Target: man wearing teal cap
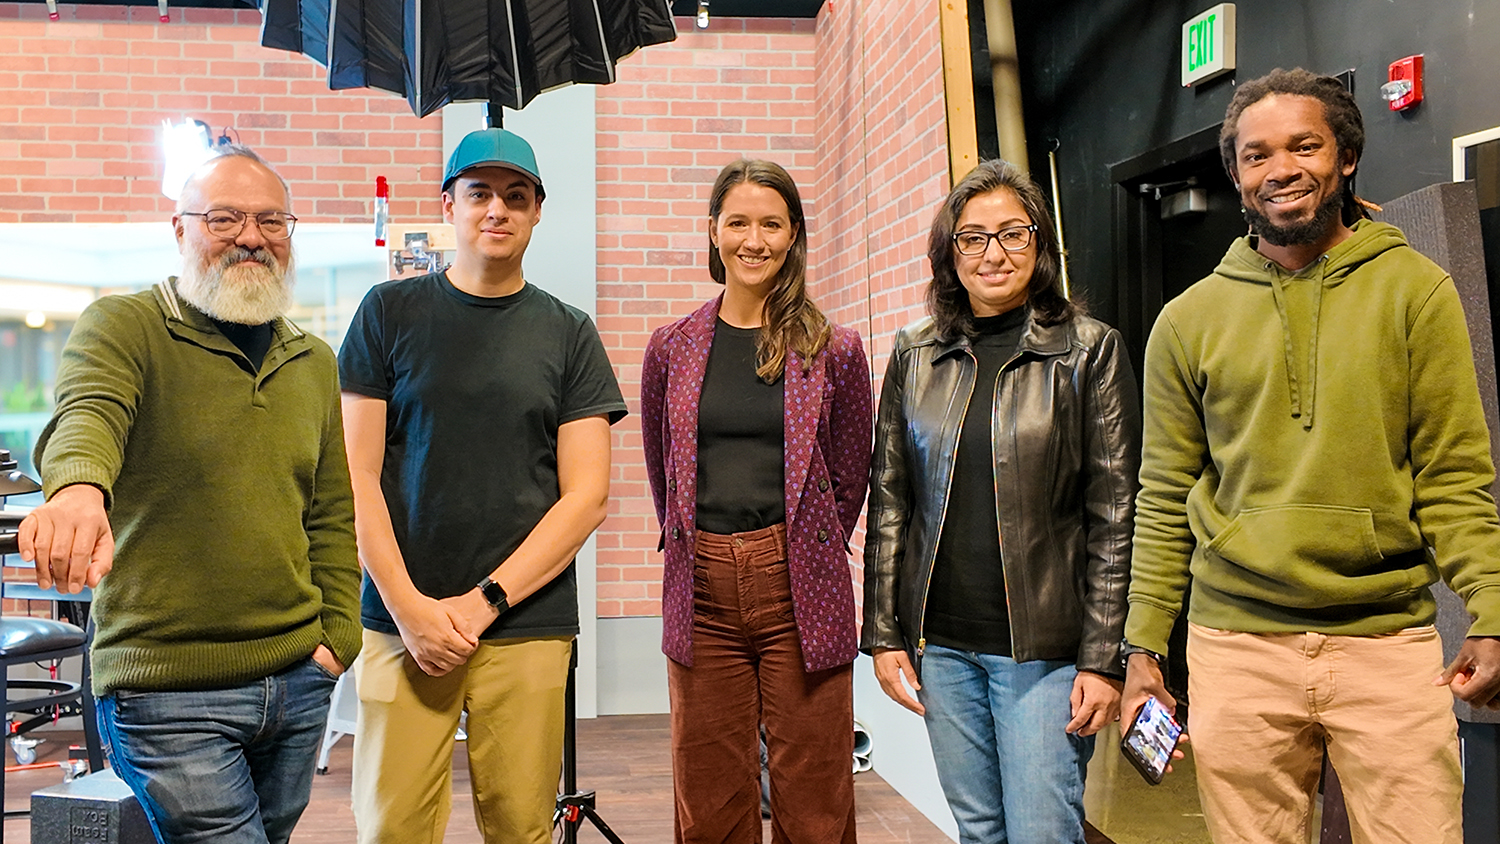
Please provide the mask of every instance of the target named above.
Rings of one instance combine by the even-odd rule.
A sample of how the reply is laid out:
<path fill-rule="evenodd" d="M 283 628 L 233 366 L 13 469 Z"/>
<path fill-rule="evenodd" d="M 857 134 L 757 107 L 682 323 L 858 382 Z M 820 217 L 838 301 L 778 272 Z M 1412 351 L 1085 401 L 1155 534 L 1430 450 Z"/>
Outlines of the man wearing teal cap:
<path fill-rule="evenodd" d="M 464 712 L 476 817 L 486 842 L 549 842 L 561 758 L 565 684 L 572 640 L 579 630 L 574 555 L 607 514 L 611 425 L 627 411 L 602 343 L 589 317 L 525 280 L 521 264 L 545 196 L 533 149 L 523 138 L 502 129 L 488 129 L 467 134 L 448 161 L 442 191 L 443 217 L 456 228 L 457 258 L 446 271 L 377 285 L 361 304 L 339 355 L 346 437 L 354 488 L 359 552 L 366 571 L 361 610 L 365 650 L 355 672 L 361 713 L 355 746 L 353 797 L 360 842 L 441 842 L 450 807 L 452 740 Z"/>

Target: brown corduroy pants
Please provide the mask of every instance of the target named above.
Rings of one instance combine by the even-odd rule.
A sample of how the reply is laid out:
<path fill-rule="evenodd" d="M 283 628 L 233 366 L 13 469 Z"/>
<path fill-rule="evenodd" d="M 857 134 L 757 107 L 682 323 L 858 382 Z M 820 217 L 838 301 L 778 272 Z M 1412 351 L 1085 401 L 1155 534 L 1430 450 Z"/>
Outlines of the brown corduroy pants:
<path fill-rule="evenodd" d="M 770 769 L 773 844 L 852 844 L 856 841 L 852 769 L 852 665 L 807 673 L 793 616 L 784 524 L 731 536 L 699 532 L 694 573 L 693 667 L 668 660 L 675 803 L 675 839 L 678 844 L 759 844 L 762 839 L 759 790 L 759 726 L 765 725 Z"/>

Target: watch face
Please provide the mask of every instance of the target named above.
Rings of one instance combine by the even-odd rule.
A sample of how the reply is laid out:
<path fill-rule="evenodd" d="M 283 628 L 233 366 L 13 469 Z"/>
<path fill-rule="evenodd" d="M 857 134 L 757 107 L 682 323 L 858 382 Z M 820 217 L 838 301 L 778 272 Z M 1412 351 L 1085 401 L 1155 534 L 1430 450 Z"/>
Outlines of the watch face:
<path fill-rule="evenodd" d="M 507 605 L 507 597 L 502 587 L 494 581 L 487 578 L 479 584 L 481 592 L 487 602 L 494 607 L 503 607 Z"/>

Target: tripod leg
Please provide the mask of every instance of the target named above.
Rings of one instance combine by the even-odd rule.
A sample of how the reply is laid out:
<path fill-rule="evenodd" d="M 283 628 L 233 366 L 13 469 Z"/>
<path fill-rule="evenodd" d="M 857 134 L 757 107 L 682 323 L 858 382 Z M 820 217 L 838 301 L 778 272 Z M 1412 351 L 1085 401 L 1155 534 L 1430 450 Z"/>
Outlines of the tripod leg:
<path fill-rule="evenodd" d="M 611 829 L 594 808 L 590 807 L 583 807 L 582 812 L 588 819 L 610 844 L 624 844 L 623 840 L 615 833 Z"/>
<path fill-rule="evenodd" d="M 566 687 L 565 724 L 562 773 L 563 793 L 559 795 L 553 818 L 553 829 L 561 828 L 563 844 L 577 844 L 577 833 L 585 816 L 611 844 L 624 844 L 623 840 L 608 827 L 594 807 L 595 792 L 577 792 L 576 695 L 577 642 L 575 638 L 572 647 Z"/>

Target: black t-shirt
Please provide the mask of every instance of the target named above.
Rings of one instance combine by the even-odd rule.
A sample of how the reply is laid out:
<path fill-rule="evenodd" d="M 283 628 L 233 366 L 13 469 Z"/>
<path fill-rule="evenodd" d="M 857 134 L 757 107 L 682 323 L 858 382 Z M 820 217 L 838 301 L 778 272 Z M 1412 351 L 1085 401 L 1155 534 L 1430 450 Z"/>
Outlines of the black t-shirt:
<path fill-rule="evenodd" d="M 757 376 L 756 344 L 760 329 L 738 329 L 719 319 L 708 359 L 699 408 L 696 525 L 702 530 L 722 534 L 756 530 L 785 521 L 784 462 L 784 380 L 768 385 Z"/>
<path fill-rule="evenodd" d="M 992 434 L 995 391 L 1001 368 L 1017 352 L 1028 309 L 1021 307 L 995 317 L 974 319 L 978 334 L 971 343 L 977 366 L 975 386 L 961 428 L 947 513 L 942 527 L 929 593 L 923 633 L 930 642 L 946 647 L 1008 657 L 1012 651 L 998 524 Z"/>
<path fill-rule="evenodd" d="M 249 325 L 224 321 L 210 317 L 213 323 L 250 361 L 254 369 L 258 372 L 270 347 L 273 337 L 272 326 L 270 322 L 254 325 Z"/>
<path fill-rule="evenodd" d="M 626 406 L 595 327 L 585 314 L 530 284 L 511 296 L 484 299 L 461 292 L 440 273 L 376 285 L 361 303 L 339 354 L 341 389 L 387 402 L 386 444 L 381 482 L 397 542 L 413 584 L 425 595 L 439 599 L 467 592 L 508 558 L 559 498 L 556 451 L 558 427 L 588 416 L 607 415 L 611 424 L 626 415 Z M 566 635 L 578 632 L 576 575 L 571 564 L 564 573 L 503 615 L 483 635 L 488 639 Z M 399 631 L 368 575 L 362 587 L 362 623 L 369 629 L 394 634 Z"/>

